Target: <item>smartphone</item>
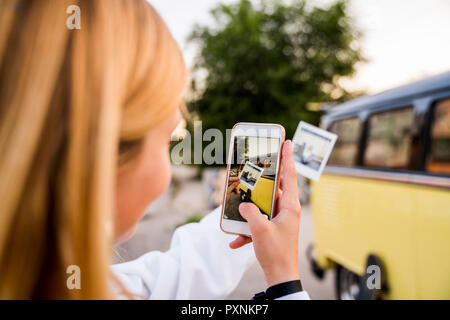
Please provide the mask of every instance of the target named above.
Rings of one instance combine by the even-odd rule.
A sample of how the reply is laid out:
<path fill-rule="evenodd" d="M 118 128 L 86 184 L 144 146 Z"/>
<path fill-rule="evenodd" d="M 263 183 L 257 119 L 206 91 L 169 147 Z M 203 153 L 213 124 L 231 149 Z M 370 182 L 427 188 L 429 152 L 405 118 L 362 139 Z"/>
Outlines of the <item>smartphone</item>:
<path fill-rule="evenodd" d="M 243 123 L 238 123 L 232 128 L 228 158 L 226 180 L 220 223 L 221 230 L 227 233 L 250 236 L 251 234 L 247 221 L 240 215 L 239 206 L 241 202 L 250 202 L 256 205 L 262 215 L 270 220 L 274 215 L 279 186 L 279 180 L 281 148 L 285 138 L 285 130 L 281 125 L 273 124 Z"/>

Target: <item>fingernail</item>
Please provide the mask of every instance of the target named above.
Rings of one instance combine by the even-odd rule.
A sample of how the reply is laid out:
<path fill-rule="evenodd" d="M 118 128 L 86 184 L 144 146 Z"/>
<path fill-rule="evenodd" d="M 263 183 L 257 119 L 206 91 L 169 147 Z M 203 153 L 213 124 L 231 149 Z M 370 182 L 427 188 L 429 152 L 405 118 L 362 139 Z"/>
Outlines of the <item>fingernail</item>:
<path fill-rule="evenodd" d="M 287 140 L 285 141 L 286 147 L 286 148 L 290 150 L 291 148 L 292 150 L 292 145 L 291 140 Z"/>

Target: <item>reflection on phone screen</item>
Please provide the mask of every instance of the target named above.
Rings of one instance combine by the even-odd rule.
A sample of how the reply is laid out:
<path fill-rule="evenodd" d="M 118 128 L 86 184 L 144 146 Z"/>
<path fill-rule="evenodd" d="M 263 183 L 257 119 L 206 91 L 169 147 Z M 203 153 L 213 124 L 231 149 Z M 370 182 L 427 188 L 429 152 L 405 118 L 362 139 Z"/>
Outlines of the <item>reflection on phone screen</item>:
<path fill-rule="evenodd" d="M 223 218 L 238 221 L 247 221 L 239 214 L 239 205 L 243 202 L 250 202 L 256 205 L 262 214 L 269 218 L 271 214 L 274 189 L 276 184 L 276 177 L 278 165 L 278 157 L 280 142 L 280 138 L 241 136 L 234 136 L 233 150 L 228 179 L 228 183 L 225 198 L 225 208 Z"/>

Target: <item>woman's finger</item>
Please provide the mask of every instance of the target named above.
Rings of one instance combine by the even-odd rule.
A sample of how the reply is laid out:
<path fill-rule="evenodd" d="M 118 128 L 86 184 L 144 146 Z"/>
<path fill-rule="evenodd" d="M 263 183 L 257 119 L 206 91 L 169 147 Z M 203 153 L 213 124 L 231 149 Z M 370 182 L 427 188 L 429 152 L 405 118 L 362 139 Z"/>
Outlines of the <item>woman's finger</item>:
<path fill-rule="evenodd" d="M 239 211 L 241 215 L 247 222 L 252 235 L 258 234 L 265 231 L 270 223 L 270 221 L 263 215 L 255 204 L 248 202 L 242 202 L 239 206 Z"/>
<path fill-rule="evenodd" d="M 229 183 L 238 182 L 239 181 L 239 177 L 230 177 L 228 181 Z"/>
<path fill-rule="evenodd" d="M 281 175 L 280 188 L 282 192 L 280 195 L 279 210 L 281 210 L 292 205 L 293 204 L 298 201 L 298 193 L 297 178 L 297 174 L 293 157 L 292 144 L 290 140 L 287 140 L 283 145 L 281 166 L 282 173 Z"/>
<path fill-rule="evenodd" d="M 235 249 L 237 249 L 253 241 L 252 240 L 250 237 L 243 236 L 239 236 L 233 241 L 229 244 L 230 248 Z"/>

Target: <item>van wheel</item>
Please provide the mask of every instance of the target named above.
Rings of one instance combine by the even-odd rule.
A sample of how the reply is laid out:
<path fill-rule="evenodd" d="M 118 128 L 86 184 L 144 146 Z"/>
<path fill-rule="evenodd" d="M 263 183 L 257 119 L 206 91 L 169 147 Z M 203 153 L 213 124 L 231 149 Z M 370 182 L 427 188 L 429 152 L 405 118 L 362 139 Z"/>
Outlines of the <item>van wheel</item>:
<path fill-rule="evenodd" d="M 250 190 L 247 191 L 249 192 L 246 192 L 242 190 L 240 190 L 240 197 L 242 202 L 249 202 L 250 200 Z"/>
<path fill-rule="evenodd" d="M 336 284 L 335 282 L 337 298 L 340 300 L 355 300 L 358 298 L 360 291 L 360 277 L 351 271 L 341 266 L 338 266 L 336 272 Z"/>

